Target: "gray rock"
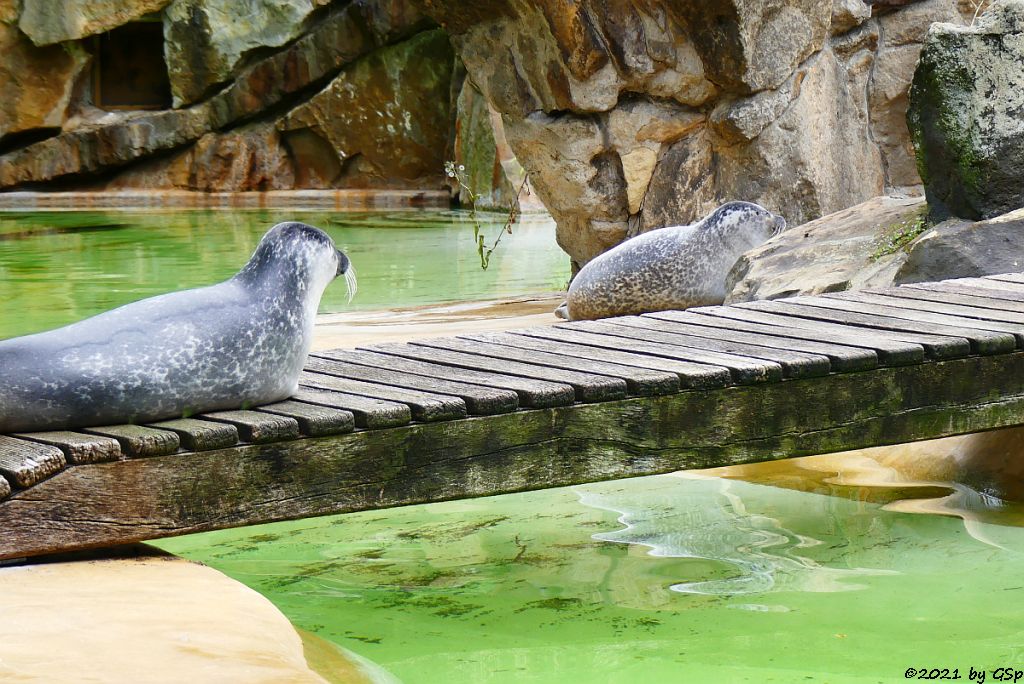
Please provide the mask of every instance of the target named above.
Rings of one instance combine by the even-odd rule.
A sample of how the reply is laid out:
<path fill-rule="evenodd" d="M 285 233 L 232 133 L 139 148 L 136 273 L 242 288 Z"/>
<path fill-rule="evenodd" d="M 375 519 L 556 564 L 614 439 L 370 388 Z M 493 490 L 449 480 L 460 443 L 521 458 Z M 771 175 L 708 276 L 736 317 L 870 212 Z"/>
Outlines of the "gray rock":
<path fill-rule="evenodd" d="M 845 33 L 862 24 L 871 17 L 871 8 L 862 0 L 833 0 L 830 32 L 835 35 Z"/>
<path fill-rule="evenodd" d="M 940 219 L 951 215 L 971 219 L 990 218 L 1024 206 L 1024 77 L 1024 0 L 999 0 L 971 27 L 935 24 L 929 32 L 913 82 L 908 119 L 920 171 L 933 218 Z"/>
<path fill-rule="evenodd" d="M 171 0 L 23 0 L 19 24 L 20 29 L 37 45 L 46 45 L 78 39 L 106 31 L 162 9 Z"/>
<path fill-rule="evenodd" d="M 972 222 L 954 218 L 937 225 L 915 241 L 906 260 L 895 275 L 895 283 L 900 284 L 964 277 L 975 277 L 1003 273 L 1024 271 L 1024 250 L 1021 246 L 1021 237 L 1024 233 L 1024 208 L 986 221 Z"/>

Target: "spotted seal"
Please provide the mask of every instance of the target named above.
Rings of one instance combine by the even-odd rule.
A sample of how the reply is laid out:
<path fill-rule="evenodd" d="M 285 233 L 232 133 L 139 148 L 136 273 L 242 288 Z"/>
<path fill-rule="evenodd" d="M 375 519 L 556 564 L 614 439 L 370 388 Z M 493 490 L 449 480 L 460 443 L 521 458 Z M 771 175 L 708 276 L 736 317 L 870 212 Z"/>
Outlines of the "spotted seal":
<path fill-rule="evenodd" d="M 591 260 L 578 273 L 570 285 L 565 303 L 556 310 L 556 315 L 571 320 L 582 320 L 722 303 L 725 296 L 725 279 L 730 269 L 743 253 L 761 244 L 785 228 L 785 220 L 756 204 L 745 202 L 728 202 L 695 224 L 656 229 L 630 239 Z"/>
<path fill-rule="evenodd" d="M 84 427 L 129 422 L 141 423 L 210 411 L 270 403 L 293 395 L 311 343 L 315 315 L 324 290 L 336 276 L 344 274 L 351 299 L 357 283 L 349 260 L 322 230 L 295 221 L 278 224 L 265 234 L 248 263 L 236 275 L 220 284 L 143 299 L 56 330 L 0 341 L 0 433 Z"/>

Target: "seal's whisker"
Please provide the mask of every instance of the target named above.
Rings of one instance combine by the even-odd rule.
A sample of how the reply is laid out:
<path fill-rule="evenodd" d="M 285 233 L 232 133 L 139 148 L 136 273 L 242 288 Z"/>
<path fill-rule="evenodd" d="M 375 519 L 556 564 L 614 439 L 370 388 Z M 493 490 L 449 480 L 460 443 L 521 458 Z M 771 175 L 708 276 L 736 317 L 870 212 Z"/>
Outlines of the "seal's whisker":
<path fill-rule="evenodd" d="M 348 299 L 348 303 L 351 303 L 357 291 L 357 276 L 353 265 L 349 262 L 348 268 L 344 273 Z"/>

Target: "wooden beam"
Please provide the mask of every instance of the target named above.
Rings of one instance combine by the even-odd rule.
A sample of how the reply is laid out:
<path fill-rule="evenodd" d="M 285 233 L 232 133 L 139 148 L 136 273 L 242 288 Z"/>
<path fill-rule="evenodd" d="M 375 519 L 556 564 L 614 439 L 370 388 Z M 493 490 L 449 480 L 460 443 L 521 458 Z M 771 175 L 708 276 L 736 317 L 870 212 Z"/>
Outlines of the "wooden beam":
<path fill-rule="evenodd" d="M 1024 420 L 1024 351 L 1012 353 L 728 388 L 525 411 L 462 420 L 425 423 L 311 439 L 72 467 L 28 489 L 16 492 L 0 505 L 0 559 L 116 544 L 269 521 L 510 492 L 624 477 L 774 459 L 922 440 L 1022 424 Z"/>

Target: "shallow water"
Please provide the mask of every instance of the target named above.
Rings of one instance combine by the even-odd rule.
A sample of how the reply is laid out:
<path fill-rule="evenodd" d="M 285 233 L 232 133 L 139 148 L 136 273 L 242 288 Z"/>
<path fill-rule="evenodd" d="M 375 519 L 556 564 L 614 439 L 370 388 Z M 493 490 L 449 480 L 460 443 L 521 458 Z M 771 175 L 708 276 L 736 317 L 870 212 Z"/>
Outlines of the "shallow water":
<path fill-rule="evenodd" d="M 275 211 L 81 212 L 0 213 L 0 339 L 30 333 L 63 325 L 132 301 L 165 292 L 215 283 L 233 275 L 248 259 L 263 233 L 278 221 L 300 220 L 325 229 L 351 258 L 359 278 L 359 293 L 350 305 L 342 282 L 329 287 L 321 303 L 322 314 L 357 309 L 380 309 L 459 300 L 487 299 L 563 289 L 569 275 L 568 259 L 554 241 L 554 224 L 546 217 L 525 217 L 499 245 L 486 272 L 480 266 L 468 213 L 417 210 L 390 212 L 315 212 L 284 209 Z M 488 244 L 499 232 L 504 218 L 497 214 L 480 214 Z"/>
<path fill-rule="evenodd" d="M 160 547 L 209 564 L 266 595 L 298 626 L 374 661 L 404 682 L 624 682 L 649 681 L 736 682 L 885 682 L 902 680 L 907 668 L 959 668 L 965 681 L 970 668 L 1024 667 L 1024 529 L 975 521 L 972 531 L 959 518 L 892 511 L 874 500 L 906 496 L 916 488 L 901 485 L 898 496 L 868 495 L 863 487 L 830 484 L 808 471 L 798 490 L 694 474 L 639 478 L 584 486 L 274 524 L 162 541 Z M 933 486 L 915 489 L 928 498 L 949 492 Z M 782 466 L 792 481 L 800 466 Z"/>

